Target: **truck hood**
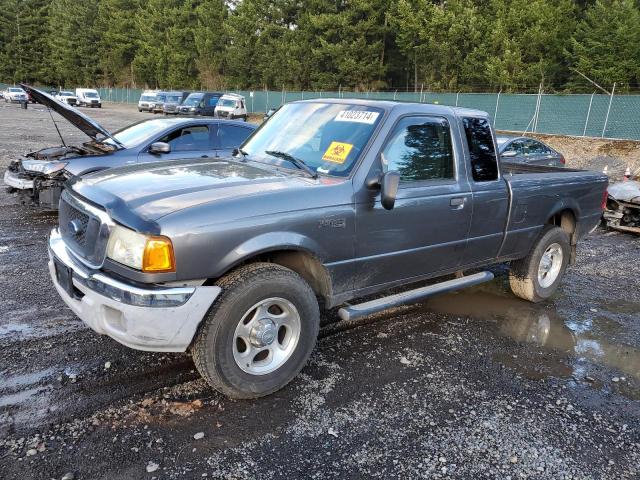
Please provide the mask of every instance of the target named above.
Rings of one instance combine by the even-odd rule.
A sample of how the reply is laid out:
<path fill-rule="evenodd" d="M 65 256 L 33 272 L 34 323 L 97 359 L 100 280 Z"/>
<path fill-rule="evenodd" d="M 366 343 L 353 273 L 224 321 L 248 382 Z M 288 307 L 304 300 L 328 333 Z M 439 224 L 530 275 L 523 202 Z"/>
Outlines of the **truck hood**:
<path fill-rule="evenodd" d="M 32 99 L 56 112 L 92 139 L 98 141 L 96 137 L 100 134 L 105 137 L 112 138 L 118 145 L 122 145 L 117 140 L 113 139 L 112 134 L 107 130 L 96 122 L 78 110 L 56 99 L 52 96 L 44 92 L 25 84 L 19 84 L 25 91 L 30 94 Z"/>
<path fill-rule="evenodd" d="M 134 228 L 138 227 L 134 217 L 147 222 L 153 222 L 159 218 L 187 208 L 206 203 L 237 197 L 251 196 L 302 185 L 312 180 L 306 178 L 285 174 L 269 169 L 231 159 L 213 160 L 185 160 L 161 162 L 150 165 L 145 164 L 113 169 L 87 176 L 74 178 L 69 185 L 72 190 L 89 201 L 104 207 L 114 219 Z"/>

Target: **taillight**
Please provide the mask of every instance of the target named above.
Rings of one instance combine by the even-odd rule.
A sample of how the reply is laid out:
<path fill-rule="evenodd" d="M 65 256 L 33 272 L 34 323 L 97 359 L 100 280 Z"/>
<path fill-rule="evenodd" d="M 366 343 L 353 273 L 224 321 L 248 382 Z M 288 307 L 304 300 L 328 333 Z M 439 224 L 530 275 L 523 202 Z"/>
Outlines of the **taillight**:
<path fill-rule="evenodd" d="M 601 206 L 601 210 L 606 210 L 608 196 L 608 192 L 607 189 L 605 189 L 602 200 Z"/>
<path fill-rule="evenodd" d="M 560 155 L 560 163 L 564 165 L 566 164 L 566 161 L 564 156 L 562 155 Z"/>

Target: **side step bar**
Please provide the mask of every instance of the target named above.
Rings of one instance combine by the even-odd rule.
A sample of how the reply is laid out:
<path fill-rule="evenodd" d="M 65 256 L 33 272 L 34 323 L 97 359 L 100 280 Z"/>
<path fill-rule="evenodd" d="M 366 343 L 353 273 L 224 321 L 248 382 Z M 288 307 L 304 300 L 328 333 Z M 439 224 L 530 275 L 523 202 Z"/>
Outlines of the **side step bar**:
<path fill-rule="evenodd" d="M 339 317 L 344 321 L 351 320 L 365 316 L 390 308 L 401 305 L 414 303 L 431 296 L 442 293 L 449 292 L 486 282 L 491 281 L 494 277 L 493 273 L 485 271 L 474 274 L 411 290 L 369 301 L 356 305 L 350 305 L 340 308 L 338 312 Z"/>

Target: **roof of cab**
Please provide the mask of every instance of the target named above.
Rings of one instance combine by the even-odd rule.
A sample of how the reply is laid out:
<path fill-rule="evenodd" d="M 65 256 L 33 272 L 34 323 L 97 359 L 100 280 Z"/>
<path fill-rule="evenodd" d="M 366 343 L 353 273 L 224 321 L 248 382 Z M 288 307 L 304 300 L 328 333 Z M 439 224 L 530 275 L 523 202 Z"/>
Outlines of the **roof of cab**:
<path fill-rule="evenodd" d="M 381 108 L 390 111 L 396 109 L 404 110 L 408 113 L 413 112 L 440 114 L 448 113 L 458 116 L 466 116 L 487 117 L 489 113 L 479 110 L 466 108 L 425 103 L 391 100 L 376 100 L 362 99 L 340 98 L 316 98 L 314 99 L 301 100 L 291 103 L 311 103 L 315 102 L 332 103 L 351 105 L 358 105 Z"/>

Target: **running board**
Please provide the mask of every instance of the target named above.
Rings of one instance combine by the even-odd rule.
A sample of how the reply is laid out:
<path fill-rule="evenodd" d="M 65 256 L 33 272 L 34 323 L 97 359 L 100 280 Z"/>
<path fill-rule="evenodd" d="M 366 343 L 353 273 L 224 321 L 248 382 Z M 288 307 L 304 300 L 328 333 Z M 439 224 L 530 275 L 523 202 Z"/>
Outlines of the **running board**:
<path fill-rule="evenodd" d="M 453 291 L 486 282 L 491 281 L 494 277 L 493 273 L 485 271 L 478 273 L 407 291 L 373 300 L 356 305 L 350 305 L 340 308 L 338 312 L 339 317 L 345 321 L 351 320 L 372 314 L 383 310 L 401 305 L 415 303 L 425 298 L 438 294 Z"/>

